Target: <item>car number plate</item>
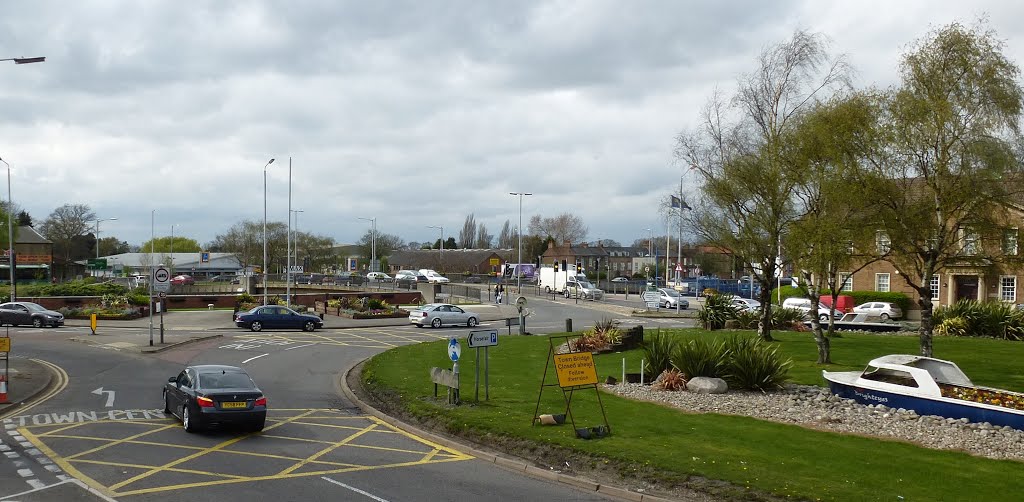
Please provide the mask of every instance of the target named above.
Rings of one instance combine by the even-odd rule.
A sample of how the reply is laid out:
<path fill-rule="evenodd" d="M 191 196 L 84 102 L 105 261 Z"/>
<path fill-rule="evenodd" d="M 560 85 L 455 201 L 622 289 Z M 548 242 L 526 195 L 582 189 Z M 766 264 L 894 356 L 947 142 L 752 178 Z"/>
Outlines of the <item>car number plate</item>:
<path fill-rule="evenodd" d="M 227 409 L 231 409 L 246 408 L 248 404 L 245 402 L 221 402 L 221 408 Z"/>

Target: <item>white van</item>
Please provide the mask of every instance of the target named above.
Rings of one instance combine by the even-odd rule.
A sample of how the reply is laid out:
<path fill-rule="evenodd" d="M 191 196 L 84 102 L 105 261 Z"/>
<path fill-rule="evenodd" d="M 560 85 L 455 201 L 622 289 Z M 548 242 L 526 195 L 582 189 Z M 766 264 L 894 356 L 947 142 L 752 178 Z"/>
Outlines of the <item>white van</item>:
<path fill-rule="evenodd" d="M 821 322 L 827 322 L 829 315 L 829 307 L 823 304 L 819 303 L 816 312 L 812 312 L 812 305 L 810 300 L 806 298 L 789 297 L 783 301 L 782 307 L 785 308 L 803 311 L 808 315 L 816 315 Z M 838 320 L 842 318 L 843 312 L 836 310 L 834 318 Z"/>

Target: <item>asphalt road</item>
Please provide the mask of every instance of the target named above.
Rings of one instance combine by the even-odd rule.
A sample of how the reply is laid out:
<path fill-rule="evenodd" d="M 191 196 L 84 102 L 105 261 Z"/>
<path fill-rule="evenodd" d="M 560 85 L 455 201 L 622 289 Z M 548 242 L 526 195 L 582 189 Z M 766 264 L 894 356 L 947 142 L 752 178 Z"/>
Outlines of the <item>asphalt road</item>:
<path fill-rule="evenodd" d="M 267 498 L 281 501 L 330 499 L 391 501 L 428 500 L 608 500 L 599 494 L 517 474 L 459 451 L 401 431 L 363 413 L 339 395 L 335 384 L 339 374 L 366 357 L 399 345 L 467 335 L 468 329 L 421 329 L 410 326 L 323 330 L 312 333 L 293 331 L 252 333 L 231 329 L 220 326 L 194 330 L 198 334 L 217 332 L 225 336 L 152 355 L 68 341 L 87 332 L 84 328 L 43 329 L 11 328 L 16 356 L 37 358 L 53 363 L 67 373 L 67 385 L 55 397 L 4 420 L 0 438 L 6 447 L 0 460 L 0 500 L 239 500 Z M 254 434 L 228 429 L 199 434 L 187 434 L 177 420 L 162 414 L 161 387 L 168 377 L 176 375 L 184 364 L 228 363 L 245 367 L 268 396 L 270 411 L 265 431 Z M 537 333 L 564 330 L 564 319 L 573 317 L 576 329 L 609 316 L 608 311 L 533 298 L 529 331 Z M 483 325 L 507 333 L 500 320 Z"/>

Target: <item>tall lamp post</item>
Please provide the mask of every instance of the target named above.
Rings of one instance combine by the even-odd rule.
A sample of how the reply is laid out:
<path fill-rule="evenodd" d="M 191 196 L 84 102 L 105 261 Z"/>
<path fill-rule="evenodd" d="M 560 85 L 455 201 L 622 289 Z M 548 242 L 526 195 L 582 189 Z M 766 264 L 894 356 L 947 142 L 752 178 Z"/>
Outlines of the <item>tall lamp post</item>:
<path fill-rule="evenodd" d="M 440 265 L 443 264 L 443 247 L 444 243 L 443 230 L 443 226 L 428 226 L 428 228 L 434 228 L 440 230 L 439 251 L 439 268 L 444 268 Z"/>
<path fill-rule="evenodd" d="M 0 158 L 0 162 L 3 162 L 7 167 L 8 195 L 8 206 L 7 210 L 8 214 L 8 255 L 9 277 L 11 288 L 11 294 L 10 301 L 16 301 L 15 270 L 15 258 L 13 250 L 13 201 L 11 195 L 11 167 L 6 161 Z"/>
<path fill-rule="evenodd" d="M 115 217 L 110 217 L 112 218 L 100 219 L 95 220 L 95 228 L 96 250 L 96 259 L 98 260 L 100 257 L 100 228 L 99 224 L 103 221 L 115 221 L 119 218 Z"/>
<path fill-rule="evenodd" d="M 677 290 L 680 282 L 680 276 L 681 252 L 682 219 L 683 210 L 692 210 L 692 208 L 687 204 L 683 198 L 683 177 L 680 178 L 679 203 L 678 237 L 677 242 L 677 269 L 675 272 L 675 283 L 677 286 Z M 678 300 L 676 305 L 678 314 L 680 308 L 680 303 Z"/>
<path fill-rule="evenodd" d="M 13 214 L 8 214 L 8 251 L 9 277 L 11 288 L 10 301 L 16 301 L 16 287 L 15 276 L 16 258 L 13 251 Z M 45 62 L 45 57 L 24 57 L 20 58 L 8 58 L 0 59 L 0 61 L 13 61 L 16 65 Z M 0 157 L 0 162 L 2 162 L 7 166 L 8 190 L 8 213 L 13 213 L 13 201 L 11 195 L 11 188 L 10 165 Z"/>
<path fill-rule="evenodd" d="M 367 221 L 371 222 L 371 260 L 369 268 L 371 272 L 375 272 L 380 271 L 375 267 L 376 261 L 376 250 L 375 246 L 376 240 L 376 223 L 375 225 L 376 218 L 374 217 L 370 218 L 360 217 L 358 219 Z"/>
<path fill-rule="evenodd" d="M 517 196 L 519 197 L 519 219 L 518 240 L 518 260 L 516 269 L 517 271 L 517 294 L 521 293 L 522 259 L 522 205 L 524 196 L 532 196 L 532 193 L 516 192 L 510 192 L 510 195 Z"/>
<path fill-rule="evenodd" d="M 170 227 L 170 234 L 171 236 L 170 243 L 169 266 L 172 277 L 174 274 L 174 259 L 173 255 L 174 251 L 173 252 L 174 246 L 174 230 L 177 224 L 172 224 Z"/>
<path fill-rule="evenodd" d="M 275 159 L 271 158 L 264 167 L 263 172 L 263 206 L 264 211 L 263 218 L 263 256 L 262 271 L 263 279 L 262 283 L 263 289 L 263 305 L 266 305 L 268 301 L 267 288 L 267 238 L 266 234 L 267 216 L 267 200 L 266 179 L 267 167 L 273 163 Z"/>
<path fill-rule="evenodd" d="M 298 253 L 297 241 L 295 241 L 294 247 L 289 244 L 289 248 L 287 260 L 286 287 L 287 305 L 291 307 L 291 288 L 292 276 L 291 272 L 292 266 L 292 250 L 294 250 L 295 262 L 297 265 Z M 295 210 L 289 209 L 289 231 L 288 240 L 290 244 L 294 239 L 292 227 L 294 229 L 294 233 L 298 233 L 298 213 L 305 212 L 302 210 Z M 295 222 L 295 226 L 291 227 L 291 215 L 294 214 Z"/>

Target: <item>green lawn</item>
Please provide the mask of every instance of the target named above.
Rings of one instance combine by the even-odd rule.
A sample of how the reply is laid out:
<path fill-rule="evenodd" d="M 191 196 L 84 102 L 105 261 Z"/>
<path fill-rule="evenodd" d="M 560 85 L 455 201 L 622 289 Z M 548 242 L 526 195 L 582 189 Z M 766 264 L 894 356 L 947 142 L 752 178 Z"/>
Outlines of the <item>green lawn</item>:
<path fill-rule="evenodd" d="M 436 424 L 450 432 L 474 437 L 515 438 L 573 449 L 611 462 L 627 474 L 655 469 L 662 480 L 683 480 L 692 475 L 729 482 L 740 491 L 770 492 L 780 496 L 818 500 L 991 500 L 1017 500 L 1020 494 L 1012 492 L 1024 463 L 977 458 L 963 453 L 927 449 L 904 443 L 830 433 L 743 417 L 707 414 L 689 414 L 651 403 L 635 402 L 602 392 L 601 398 L 613 433 L 609 437 L 588 441 L 575 439 L 570 426 L 530 426 L 549 347 L 548 337 L 500 337 L 500 345 L 490 350 L 490 401 L 474 402 L 474 353 L 464 344 L 461 365 L 463 406 L 446 406 L 443 396 L 435 401 L 427 370 L 433 366 L 450 368 L 444 341 L 398 347 L 376 356 L 366 366 L 362 378 L 377 395 L 389 394 L 412 416 Z M 870 357 L 892 353 L 917 353 L 917 337 L 845 334 L 832 340 L 833 365 L 826 368 L 814 364 L 816 349 L 810 333 L 776 333 L 778 349 L 793 359 L 792 381 L 822 386 L 821 370 L 861 369 Z M 956 361 L 977 384 L 1016 390 L 1024 389 L 1020 360 L 1024 344 L 993 340 L 936 338 L 935 356 Z M 603 423 L 594 392 L 576 392 L 572 407 L 579 426 L 592 426 Z M 642 351 L 597 356 L 598 377 L 621 376 L 622 357 L 626 357 L 629 372 L 638 372 Z M 558 387 L 546 387 L 539 413 L 561 413 L 565 406 Z M 687 330 L 686 335 L 729 336 L 724 334 Z M 551 369 L 547 382 L 556 382 Z"/>

